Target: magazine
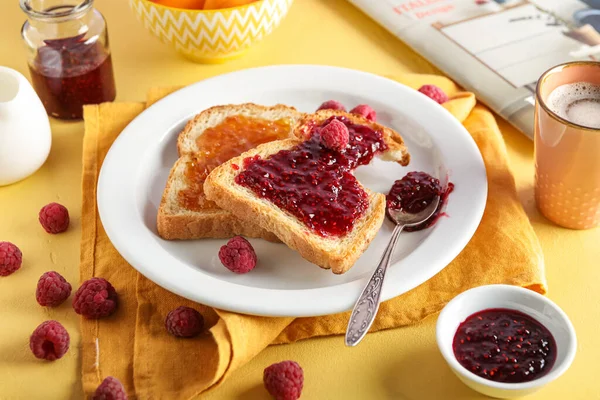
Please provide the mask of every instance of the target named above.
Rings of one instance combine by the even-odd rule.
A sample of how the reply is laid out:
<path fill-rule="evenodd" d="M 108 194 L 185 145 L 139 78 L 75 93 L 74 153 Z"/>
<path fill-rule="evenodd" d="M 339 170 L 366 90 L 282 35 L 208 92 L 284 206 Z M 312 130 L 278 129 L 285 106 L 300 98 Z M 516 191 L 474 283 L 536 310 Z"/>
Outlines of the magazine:
<path fill-rule="evenodd" d="M 467 90 L 474 92 L 480 100 L 532 139 L 536 83 L 539 76 L 552 66 L 566 62 L 580 60 L 597 60 L 600 55 L 600 0 L 358 0 L 348 0 L 419 53 Z"/>

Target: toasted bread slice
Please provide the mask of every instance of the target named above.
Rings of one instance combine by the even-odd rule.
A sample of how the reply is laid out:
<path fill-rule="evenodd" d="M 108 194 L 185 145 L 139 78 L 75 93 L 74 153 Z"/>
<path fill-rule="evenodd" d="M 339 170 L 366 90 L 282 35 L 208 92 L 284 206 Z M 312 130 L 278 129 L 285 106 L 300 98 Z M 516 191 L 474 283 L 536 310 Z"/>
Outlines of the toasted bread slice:
<path fill-rule="evenodd" d="M 263 238 L 270 241 L 279 241 L 275 235 L 250 222 L 238 219 L 229 212 L 222 209 L 212 202 L 207 200 L 201 191 L 192 205 L 180 202 L 180 195 L 193 185 L 186 174 L 186 169 L 189 163 L 197 162 L 202 156 L 197 144 L 197 138 L 209 128 L 217 126 L 228 117 L 239 115 L 273 121 L 284 119 L 289 119 L 289 131 L 284 136 L 293 137 L 297 123 L 303 115 L 291 107 L 279 105 L 271 107 L 252 104 L 241 104 L 212 107 L 200 113 L 188 122 L 178 138 L 178 149 L 180 156 L 171 170 L 158 211 L 157 220 L 157 229 L 160 236 L 168 240 L 181 240 L 205 238 L 224 238 L 240 235 L 251 237 Z M 244 134 L 240 133 L 240 142 L 249 148 L 255 147 L 253 143 L 242 141 Z"/>
<path fill-rule="evenodd" d="M 235 216 L 253 221 L 264 229 L 274 233 L 283 242 L 291 248 L 299 252 L 303 258 L 325 269 L 331 269 L 334 274 L 341 274 L 347 271 L 366 249 L 377 233 L 385 217 L 385 196 L 362 187 L 367 194 L 369 205 L 363 215 L 357 220 L 349 233 L 340 237 L 321 236 L 317 234 L 296 217 L 267 200 L 259 197 L 250 189 L 236 183 L 235 178 L 243 169 L 245 159 L 256 156 L 268 158 L 282 150 L 289 150 L 302 143 L 303 139 L 288 139 L 264 144 L 224 163 L 210 173 L 204 184 L 204 190 L 207 198 L 215 202 L 222 208 L 232 212 Z M 336 111 L 322 111 L 304 117 L 298 129 L 299 135 L 307 138 L 313 127 L 334 115 L 347 117 L 354 123 L 368 126 L 381 132 L 388 147 L 387 151 L 379 155 L 380 158 L 396 161 L 404 165 L 408 164 L 410 157 L 401 137 L 397 132 L 359 117 Z"/>
<path fill-rule="evenodd" d="M 188 187 L 185 178 L 185 169 L 188 162 L 193 162 L 194 155 L 186 154 L 177 160 L 170 173 L 157 216 L 157 226 L 159 234 L 162 238 L 170 240 L 178 240 L 205 238 L 226 238 L 238 235 L 261 238 L 271 241 L 278 241 L 276 236 L 254 224 L 236 218 L 229 212 L 214 206 L 197 211 L 181 206 L 179 202 L 178 193 Z"/>
<path fill-rule="evenodd" d="M 179 156 L 189 153 L 197 153 L 202 150 L 197 146 L 196 140 L 201 135 L 209 128 L 217 126 L 228 117 L 238 115 L 246 117 L 255 118 L 273 121 L 286 118 L 290 119 L 290 139 L 294 134 L 296 125 L 303 115 L 293 107 L 280 104 L 272 106 L 265 106 L 252 103 L 243 103 L 245 104 L 216 106 L 206 109 L 197 115 L 187 123 L 183 130 L 179 135 L 177 144 Z"/>

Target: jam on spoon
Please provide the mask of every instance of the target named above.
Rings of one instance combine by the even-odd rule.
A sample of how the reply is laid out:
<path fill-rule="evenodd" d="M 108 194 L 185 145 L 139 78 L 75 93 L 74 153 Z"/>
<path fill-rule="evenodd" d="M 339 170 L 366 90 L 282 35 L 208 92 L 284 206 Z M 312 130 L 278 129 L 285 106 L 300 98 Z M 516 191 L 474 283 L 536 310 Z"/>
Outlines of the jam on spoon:
<path fill-rule="evenodd" d="M 432 226 L 443 214 L 441 211 L 448 198 L 449 194 L 453 191 L 454 185 L 449 182 L 446 188 L 443 188 L 439 180 L 424 172 L 410 172 L 401 179 L 395 182 L 387 196 L 387 211 L 388 218 L 391 218 L 389 214 L 389 209 L 402 210 L 412 214 L 418 213 L 424 210 L 438 195 L 440 199 L 436 210 L 432 216 L 421 224 L 414 226 L 406 226 L 405 231 L 418 231 Z"/>
<path fill-rule="evenodd" d="M 473 373 L 483 378 L 497 382 L 516 383 L 526 382 L 542 377 L 550 371 L 556 359 L 557 350 L 555 341 L 549 330 L 532 317 L 516 310 L 504 309 L 487 309 L 469 316 L 459 327 L 453 340 L 453 351 L 459 363 Z"/>

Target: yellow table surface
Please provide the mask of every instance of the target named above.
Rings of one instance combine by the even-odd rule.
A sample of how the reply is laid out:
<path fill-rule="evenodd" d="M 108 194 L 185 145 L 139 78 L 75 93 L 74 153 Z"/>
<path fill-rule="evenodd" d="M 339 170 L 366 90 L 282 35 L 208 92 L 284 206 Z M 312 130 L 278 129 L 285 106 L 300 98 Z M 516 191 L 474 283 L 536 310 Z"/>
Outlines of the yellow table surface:
<path fill-rule="evenodd" d="M 33 176 L 17 184 L 0 188 L 0 239 L 15 242 L 22 249 L 25 259 L 22 269 L 9 278 L 0 278 L 0 399 L 78 399 L 83 397 L 80 385 L 80 358 L 78 318 L 67 303 L 54 310 L 45 310 L 35 302 L 34 292 L 38 277 L 50 268 L 59 271 L 77 288 L 78 283 L 81 195 L 80 191 L 83 124 L 52 121 L 53 147 L 47 163 Z M 184 59 L 150 35 L 133 17 L 126 0 L 98 0 L 96 6 L 108 20 L 117 84 L 117 101 L 143 101 L 149 87 L 188 84 L 215 75 L 244 68 L 282 63 L 306 63 L 342 66 L 386 75 L 403 72 L 438 73 L 433 66 L 344 0 L 297 0 L 279 28 L 242 58 L 222 65 L 198 65 Z M 201 397 L 205 399 L 267 399 L 262 384 L 262 370 L 270 364 L 285 359 L 297 360 L 305 370 L 304 399 L 479 399 L 483 397 L 464 386 L 449 370 L 437 349 L 435 341 L 435 319 L 435 315 L 415 326 L 369 334 L 358 348 L 346 348 L 341 337 L 322 338 L 288 345 L 270 347 L 234 374 L 220 387 Z M 571 368 L 558 380 L 528 398 L 535 399 L 599 399 L 600 346 L 597 338 L 600 325 L 600 229 L 580 232 L 555 227 L 537 212 L 533 198 L 533 143 L 505 122 L 498 119 L 506 142 L 520 197 L 544 248 L 550 297 L 570 315 L 578 335 L 578 353 Z M 28 74 L 19 31 L 25 18 L 16 0 L 3 1 L 0 7 L 0 64 Z M 56 363 L 37 362 L 28 349 L 28 337 L 39 323 L 51 318 L 60 320 L 71 333 L 71 351 Z M 72 218 L 71 227 L 67 233 L 53 236 L 44 233 L 36 219 L 42 205 L 52 201 L 61 202 L 69 208 Z M 29 287 L 25 292 L 12 289 L 16 284 Z M 9 327 L 4 322 L 9 318 L 19 323 Z"/>

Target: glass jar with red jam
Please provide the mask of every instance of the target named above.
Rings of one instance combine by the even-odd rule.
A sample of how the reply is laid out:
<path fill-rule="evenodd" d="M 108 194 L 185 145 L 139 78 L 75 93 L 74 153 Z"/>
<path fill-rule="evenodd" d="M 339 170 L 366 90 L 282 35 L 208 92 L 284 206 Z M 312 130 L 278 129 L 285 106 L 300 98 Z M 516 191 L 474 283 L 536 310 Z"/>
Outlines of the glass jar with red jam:
<path fill-rule="evenodd" d="M 28 50 L 28 62 L 32 84 L 50 116 L 61 119 L 81 119 L 83 114 L 83 105 L 100 103 L 115 100 L 116 92 L 106 22 L 103 16 L 93 6 L 93 0 L 20 0 L 21 7 L 28 17 L 22 28 L 22 36 Z"/>

